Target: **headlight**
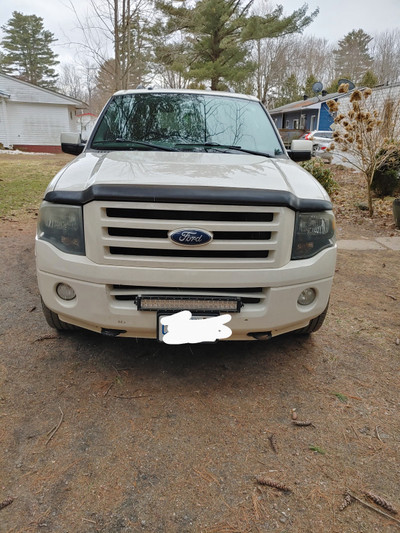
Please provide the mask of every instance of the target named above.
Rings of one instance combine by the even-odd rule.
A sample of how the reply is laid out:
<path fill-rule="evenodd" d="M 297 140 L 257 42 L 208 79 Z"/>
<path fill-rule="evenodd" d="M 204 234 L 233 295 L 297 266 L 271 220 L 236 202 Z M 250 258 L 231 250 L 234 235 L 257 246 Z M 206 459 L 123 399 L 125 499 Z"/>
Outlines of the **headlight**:
<path fill-rule="evenodd" d="M 314 256 L 322 250 L 328 247 L 334 246 L 335 242 L 335 219 L 333 213 L 329 212 L 317 212 L 313 213 L 296 213 L 295 229 L 292 252 L 292 259 L 306 259 Z"/>
<path fill-rule="evenodd" d="M 79 206 L 55 204 L 47 202 L 43 202 L 40 208 L 37 233 L 38 239 L 47 241 L 63 252 L 81 255 L 85 255 L 82 208 Z"/>

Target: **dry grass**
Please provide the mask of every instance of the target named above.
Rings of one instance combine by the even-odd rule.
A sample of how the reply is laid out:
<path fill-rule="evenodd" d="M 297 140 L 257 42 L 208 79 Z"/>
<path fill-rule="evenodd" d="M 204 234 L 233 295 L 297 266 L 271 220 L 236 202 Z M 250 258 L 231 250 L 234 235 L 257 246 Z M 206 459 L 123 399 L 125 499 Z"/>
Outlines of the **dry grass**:
<path fill-rule="evenodd" d="M 24 155 L 20 154 L 16 155 L 4 153 L 0 155 L 0 217 L 17 218 L 20 220 L 35 218 L 46 187 L 55 174 L 68 162 L 73 158 L 65 154 L 53 155 L 32 155 L 28 154 Z"/>

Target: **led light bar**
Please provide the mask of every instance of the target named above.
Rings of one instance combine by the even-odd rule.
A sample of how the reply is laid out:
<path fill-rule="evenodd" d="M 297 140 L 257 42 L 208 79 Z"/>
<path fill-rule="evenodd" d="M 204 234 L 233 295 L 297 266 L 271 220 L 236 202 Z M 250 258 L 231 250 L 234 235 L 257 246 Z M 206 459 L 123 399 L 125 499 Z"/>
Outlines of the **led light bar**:
<path fill-rule="evenodd" d="M 147 311 L 179 311 L 186 310 L 200 312 L 218 311 L 229 312 L 239 312 L 242 305 L 240 298 L 198 297 L 193 297 L 149 296 L 138 296 L 136 302 L 138 310 Z"/>

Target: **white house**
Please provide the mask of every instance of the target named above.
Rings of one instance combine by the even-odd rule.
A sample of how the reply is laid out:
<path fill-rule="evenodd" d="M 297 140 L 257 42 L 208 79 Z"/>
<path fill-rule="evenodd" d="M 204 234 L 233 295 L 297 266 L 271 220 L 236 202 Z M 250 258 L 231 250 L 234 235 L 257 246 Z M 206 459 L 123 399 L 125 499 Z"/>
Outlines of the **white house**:
<path fill-rule="evenodd" d="M 60 132 L 80 132 L 80 127 L 76 116 L 81 114 L 88 107 L 83 102 L 47 89 L 39 87 L 4 74 L 0 74 L 0 142 L 4 147 L 39 152 L 60 152 Z"/>

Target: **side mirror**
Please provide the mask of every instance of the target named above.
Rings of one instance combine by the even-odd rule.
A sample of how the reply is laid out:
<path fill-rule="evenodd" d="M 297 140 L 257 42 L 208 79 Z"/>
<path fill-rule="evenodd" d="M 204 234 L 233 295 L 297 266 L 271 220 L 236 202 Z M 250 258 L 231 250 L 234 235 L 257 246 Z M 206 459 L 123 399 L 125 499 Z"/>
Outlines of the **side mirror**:
<path fill-rule="evenodd" d="M 288 154 L 291 159 L 296 162 L 310 160 L 311 158 L 313 147 L 313 142 L 309 140 L 303 140 L 300 139 L 296 140 L 292 140 L 290 150 L 288 150 Z"/>
<path fill-rule="evenodd" d="M 70 132 L 61 133 L 60 139 L 61 143 L 61 147 L 63 152 L 74 155 L 79 155 L 83 150 L 85 145 L 85 141 L 82 141 L 80 133 Z"/>

